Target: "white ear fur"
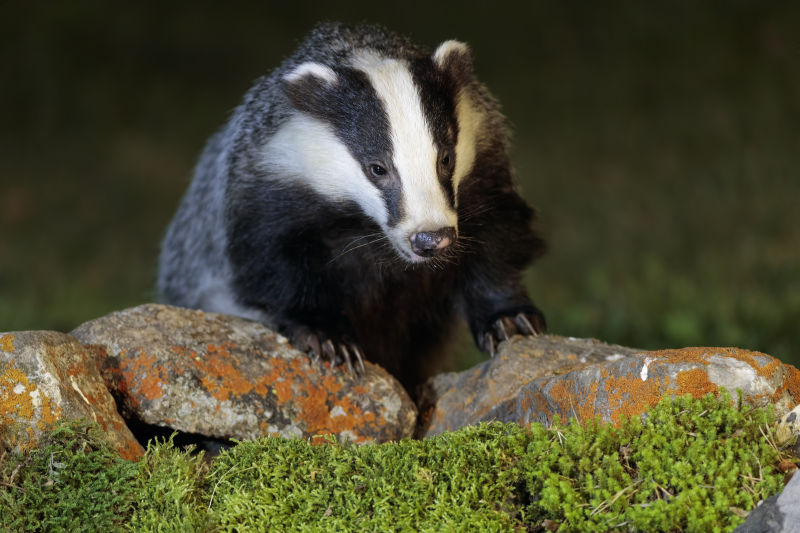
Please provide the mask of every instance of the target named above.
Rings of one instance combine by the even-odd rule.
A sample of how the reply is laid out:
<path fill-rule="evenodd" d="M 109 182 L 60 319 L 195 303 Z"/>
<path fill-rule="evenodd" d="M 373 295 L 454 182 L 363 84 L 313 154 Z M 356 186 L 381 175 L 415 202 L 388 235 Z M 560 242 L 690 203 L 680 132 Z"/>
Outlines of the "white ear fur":
<path fill-rule="evenodd" d="M 311 62 L 307 62 L 299 65 L 290 72 L 284 76 L 284 80 L 289 83 L 294 83 L 308 76 L 316 78 L 330 85 L 337 83 L 337 74 L 329 67 L 319 63 Z"/>
<path fill-rule="evenodd" d="M 452 54 L 456 54 L 469 57 L 470 51 L 468 45 L 460 41 L 454 40 L 448 40 L 441 43 L 437 48 L 433 55 L 433 60 L 439 68 L 443 68 L 445 65 L 448 59 Z"/>

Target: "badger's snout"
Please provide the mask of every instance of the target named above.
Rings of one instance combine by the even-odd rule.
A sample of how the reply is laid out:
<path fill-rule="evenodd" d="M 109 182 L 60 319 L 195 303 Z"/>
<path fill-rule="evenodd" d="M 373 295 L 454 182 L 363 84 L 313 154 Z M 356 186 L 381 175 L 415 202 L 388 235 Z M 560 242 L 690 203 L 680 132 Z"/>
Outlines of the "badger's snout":
<path fill-rule="evenodd" d="M 413 252 L 424 257 L 431 257 L 441 252 L 451 245 L 456 237 L 456 232 L 454 227 L 445 227 L 435 231 L 423 231 L 412 234 L 409 239 Z"/>

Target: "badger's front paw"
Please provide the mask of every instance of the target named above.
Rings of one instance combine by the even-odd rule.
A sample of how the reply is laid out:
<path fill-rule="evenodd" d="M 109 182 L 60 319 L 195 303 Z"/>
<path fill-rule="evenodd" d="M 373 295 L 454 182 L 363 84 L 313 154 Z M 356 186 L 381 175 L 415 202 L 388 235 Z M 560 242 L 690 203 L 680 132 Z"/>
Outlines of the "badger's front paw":
<path fill-rule="evenodd" d="M 299 326 L 292 329 L 287 335 L 295 348 L 307 353 L 316 359 L 324 359 L 330 361 L 333 366 L 342 364 L 346 365 L 348 372 L 358 374 L 364 374 L 365 370 L 362 351 L 358 345 L 343 338 L 336 339 L 319 331 L 315 331 L 303 326 Z"/>
<path fill-rule="evenodd" d="M 488 351 L 491 357 L 495 357 L 496 349 L 500 342 L 507 341 L 514 335 L 533 336 L 545 333 L 546 329 L 546 323 L 544 315 L 538 308 L 532 306 L 523 311 L 515 314 L 502 315 L 489 324 L 486 330 L 480 338 L 479 347 L 484 351 Z"/>

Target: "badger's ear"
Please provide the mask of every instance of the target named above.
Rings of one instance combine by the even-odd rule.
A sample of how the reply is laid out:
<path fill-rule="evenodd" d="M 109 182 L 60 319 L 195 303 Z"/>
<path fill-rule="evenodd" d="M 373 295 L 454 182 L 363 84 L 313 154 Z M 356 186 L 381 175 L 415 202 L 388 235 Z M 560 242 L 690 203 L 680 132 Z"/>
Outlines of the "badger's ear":
<path fill-rule="evenodd" d="M 316 113 L 324 110 L 327 92 L 338 82 L 337 74 L 328 66 L 313 62 L 307 62 L 299 65 L 283 77 L 283 89 L 294 107 L 301 111 Z"/>
<path fill-rule="evenodd" d="M 471 52 L 467 44 L 456 40 L 448 40 L 440 44 L 437 48 L 432 57 L 434 63 L 438 68 L 447 73 L 460 84 L 465 84 L 472 78 L 473 72 L 473 65 Z"/>

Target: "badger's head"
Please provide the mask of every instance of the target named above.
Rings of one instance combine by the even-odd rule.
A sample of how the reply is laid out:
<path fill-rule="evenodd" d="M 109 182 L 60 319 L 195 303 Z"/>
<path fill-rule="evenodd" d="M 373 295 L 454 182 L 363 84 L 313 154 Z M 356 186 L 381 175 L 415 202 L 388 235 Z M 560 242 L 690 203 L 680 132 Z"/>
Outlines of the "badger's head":
<path fill-rule="evenodd" d="M 296 111 L 278 130 L 266 147 L 266 160 L 278 173 L 301 181 L 332 202 L 353 202 L 380 227 L 400 257 L 409 262 L 422 262 L 443 252 L 453 245 L 458 237 L 457 196 L 459 182 L 471 169 L 475 155 L 476 135 L 480 120 L 464 89 L 473 76 L 468 46 L 456 41 L 445 41 L 431 56 L 406 59 L 388 57 L 372 49 L 356 50 L 343 64 L 333 66 L 310 62 L 300 64 L 283 77 L 283 89 Z"/>

